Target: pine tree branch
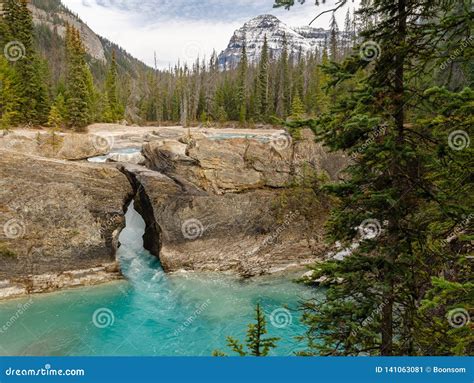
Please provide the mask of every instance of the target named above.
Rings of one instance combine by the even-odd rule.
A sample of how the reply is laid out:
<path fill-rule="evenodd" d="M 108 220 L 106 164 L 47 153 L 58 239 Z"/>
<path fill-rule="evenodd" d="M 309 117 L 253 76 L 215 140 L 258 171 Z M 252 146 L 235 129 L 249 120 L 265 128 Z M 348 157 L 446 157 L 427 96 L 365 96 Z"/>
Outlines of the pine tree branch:
<path fill-rule="evenodd" d="M 336 2 L 337 7 L 324 11 L 319 14 L 314 18 L 313 18 L 309 24 L 310 26 L 314 22 L 321 16 L 324 14 L 331 12 L 334 13 L 342 7 L 347 3 L 347 0 L 340 0 L 339 4 L 338 6 Z"/>

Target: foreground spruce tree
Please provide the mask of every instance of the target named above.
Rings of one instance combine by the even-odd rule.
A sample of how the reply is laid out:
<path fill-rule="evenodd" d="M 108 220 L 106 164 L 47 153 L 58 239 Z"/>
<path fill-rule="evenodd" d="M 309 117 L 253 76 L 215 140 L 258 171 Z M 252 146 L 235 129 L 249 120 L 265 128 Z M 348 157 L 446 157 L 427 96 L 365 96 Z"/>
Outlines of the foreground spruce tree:
<path fill-rule="evenodd" d="M 332 149 L 346 151 L 354 160 L 347 170 L 347 180 L 325 188 L 334 198 L 335 207 L 328 224 L 330 241 L 342 241 L 347 247 L 357 241 L 360 246 L 342 261 L 333 260 L 314 268 L 314 279 L 325 276 L 336 283 L 329 286 L 325 300 L 305 303 L 304 321 L 308 326 L 306 355 L 400 355 L 469 353 L 473 346 L 468 327 L 448 332 L 450 312 L 455 307 L 469 317 L 473 305 L 472 288 L 467 282 L 472 270 L 472 261 L 466 258 L 471 250 L 470 239 L 473 201 L 472 184 L 472 147 L 470 143 L 473 109 L 472 90 L 468 89 L 455 93 L 433 87 L 443 65 L 463 40 L 471 38 L 470 21 L 472 14 L 469 2 L 416 0 L 377 0 L 363 3 L 357 16 L 365 21 L 361 45 L 354 55 L 341 64 L 332 63 L 324 68 L 331 76 L 336 98 L 328 114 L 315 121 L 308 121 L 321 140 Z M 433 331 L 437 331 L 438 346 L 428 347 Z M 350 92 L 341 92 L 348 81 L 357 82 Z M 276 5 L 291 7 L 295 1 L 278 0 Z M 457 298 L 449 299 L 448 289 L 457 289 Z M 431 324 L 428 314 L 436 315 L 439 323 Z M 444 92 L 444 101 L 453 100 L 449 107 L 441 101 Z M 439 311 L 432 309 L 437 302 Z"/>
<path fill-rule="evenodd" d="M 268 356 L 271 350 L 277 347 L 276 342 L 280 339 L 275 337 L 263 338 L 263 336 L 267 333 L 265 316 L 259 304 L 257 304 L 255 311 L 255 324 L 249 324 L 248 327 L 246 341 L 247 350 L 244 349 L 244 345 L 237 340 L 231 337 L 227 337 L 228 346 L 231 350 L 240 356 L 248 356 L 261 357 Z M 222 352 L 217 350 L 212 354 L 215 356 L 227 356 Z"/>
<path fill-rule="evenodd" d="M 437 111 L 435 119 L 419 121 L 426 129 L 430 129 L 437 142 L 446 138 L 445 132 L 450 132 L 449 147 L 439 146 L 437 155 L 432 157 L 430 162 L 431 174 L 436 190 L 436 202 L 429 205 L 424 213 L 429 238 L 427 246 L 430 256 L 426 268 L 430 267 L 433 259 L 436 263 L 443 262 L 445 266 L 436 268 L 437 273 L 432 278 L 430 287 L 421 301 L 414 332 L 417 351 L 424 355 L 472 355 L 474 351 L 473 311 L 474 301 L 474 291 L 472 259 L 468 255 L 473 253 L 472 245 L 474 238 L 472 229 L 474 216 L 472 212 L 473 201 L 472 184 L 473 151 L 469 144 L 467 132 L 472 128 L 474 120 L 474 91 L 470 88 L 466 88 L 459 92 L 452 92 L 442 88 L 435 87 L 426 92 L 432 106 Z"/>

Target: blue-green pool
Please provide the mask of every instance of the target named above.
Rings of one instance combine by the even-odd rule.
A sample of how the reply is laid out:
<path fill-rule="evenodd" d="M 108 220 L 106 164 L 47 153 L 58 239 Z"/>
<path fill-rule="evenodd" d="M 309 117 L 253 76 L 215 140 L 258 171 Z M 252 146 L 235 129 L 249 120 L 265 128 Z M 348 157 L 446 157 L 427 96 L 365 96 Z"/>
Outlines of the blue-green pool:
<path fill-rule="evenodd" d="M 260 301 L 266 314 L 269 336 L 282 337 L 273 355 L 291 355 L 305 347 L 294 338 L 304 332 L 304 328 L 299 322 L 298 306 L 301 300 L 310 298 L 319 292 L 291 282 L 292 276 L 264 277 L 249 280 L 213 273 L 180 273 L 168 275 L 164 274 L 157 259 L 143 249 L 141 237 L 144 229 L 144 222 L 131 206 L 126 214 L 127 226 L 120 238 L 122 244 L 118 256 L 127 280 L 98 287 L 82 288 L 0 303 L 0 355 L 22 355 L 55 356 L 74 355 L 181 356 L 210 355 L 214 349 L 226 350 L 226 337 L 230 335 L 241 339 L 245 337 L 246 325 L 253 320 L 255 305 Z"/>

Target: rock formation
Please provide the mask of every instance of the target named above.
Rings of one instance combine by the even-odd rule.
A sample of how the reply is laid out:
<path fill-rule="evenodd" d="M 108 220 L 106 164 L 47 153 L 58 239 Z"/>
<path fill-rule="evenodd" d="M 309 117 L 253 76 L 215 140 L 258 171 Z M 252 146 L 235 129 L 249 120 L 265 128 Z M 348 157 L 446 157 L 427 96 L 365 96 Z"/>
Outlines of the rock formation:
<path fill-rule="evenodd" d="M 171 130 L 143 132 L 130 138 L 130 146 L 143 145 L 142 157 L 111 155 L 115 163 L 89 163 L 79 160 L 108 151 L 96 134 L 64 134 L 55 136 L 55 145 L 51 144 L 52 135 L 42 132 L 32 135 L 19 131 L 0 138 L 0 297 L 52 290 L 63 287 L 99 283 L 120 277 L 115 258 L 119 234 L 124 224 L 124 210 L 135 195 L 135 206 L 147 223 L 144 239 L 145 247 L 158 257 L 167 272 L 182 270 L 232 272 L 247 276 L 269 273 L 314 262 L 323 250 L 323 227 L 329 207 L 324 198 L 318 199 L 314 185 L 322 179 L 338 179 L 340 170 L 347 165 L 347 158 L 338 154 L 328 154 L 314 139 L 312 132 L 306 129 L 295 142 L 283 131 L 271 130 L 249 131 L 244 134 L 233 131 Z M 126 143 L 119 126 L 114 140 L 123 150 Z"/>
<path fill-rule="evenodd" d="M 16 151 L 27 154 L 50 158 L 69 160 L 81 160 L 97 156 L 103 155 L 109 152 L 111 148 L 111 143 L 107 141 L 107 137 L 103 137 L 98 135 L 76 134 L 72 133 L 64 134 L 52 134 L 39 131 L 34 135 L 29 132 L 20 131 L 17 133 L 8 134 L 0 139 L 0 149 L 4 149 Z"/>
<path fill-rule="evenodd" d="M 106 279 L 103 275 L 97 279 L 97 274 L 110 272 L 109 280 L 116 278 L 118 269 L 115 263 L 115 254 L 118 244 L 118 235 L 124 224 L 124 206 L 132 197 L 132 189 L 126 177 L 115 168 L 43 158 L 0 149 L 0 281 L 5 280 L 3 287 L 17 287 L 29 291 L 38 288 L 37 284 L 41 285 L 40 290 L 54 289 L 54 283 L 65 287 L 69 279 L 72 284 L 77 283 L 77 271 L 87 276 L 88 270 L 92 269 L 88 284 Z M 52 286 L 44 285 L 45 281 L 40 278 L 44 274 L 53 274 L 64 280 L 59 283 L 57 278 L 50 277 L 49 282 Z M 76 271 L 76 279 L 69 273 Z"/>
<path fill-rule="evenodd" d="M 147 222 L 147 231 L 144 245 L 158 257 L 166 271 L 191 270 L 233 271 L 246 275 L 255 275 L 304 264 L 314 261 L 321 246 L 320 238 L 327 211 L 323 206 L 309 218 L 304 210 L 308 207 L 287 201 L 295 198 L 290 186 L 301 184 L 307 174 L 325 173 L 329 177 L 336 178 L 340 169 L 348 162 L 341 155 L 328 155 L 315 141 L 311 131 L 304 131 L 302 140 L 292 143 L 288 136 L 268 137 L 267 141 L 254 139 L 231 138 L 222 140 L 203 137 L 174 140 L 156 140 L 144 145 L 143 153 L 147 159 L 148 168 L 127 165 L 122 169 L 128 174 L 138 193 L 136 206 Z M 304 192 L 312 193 L 307 187 Z"/>

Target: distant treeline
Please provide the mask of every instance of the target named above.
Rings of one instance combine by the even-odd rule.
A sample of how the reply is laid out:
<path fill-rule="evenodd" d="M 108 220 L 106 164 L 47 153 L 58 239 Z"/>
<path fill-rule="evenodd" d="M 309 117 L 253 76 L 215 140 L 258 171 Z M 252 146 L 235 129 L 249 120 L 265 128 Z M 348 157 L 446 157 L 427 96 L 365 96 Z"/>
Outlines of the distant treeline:
<path fill-rule="evenodd" d="M 181 124 L 233 121 L 244 123 L 258 123 L 301 116 L 316 116 L 326 111 L 331 101 L 331 94 L 326 92 L 328 76 L 321 71 L 320 64 L 341 60 L 351 53 L 357 31 L 357 22 L 347 15 L 344 28 L 351 39 L 342 39 L 336 21 L 332 21 L 330 38 L 320 50 L 307 55 L 289 50 L 284 38 L 283 53 L 277 58 L 272 57 L 266 41 L 262 49 L 260 62 L 251 64 L 247 59 L 245 46 L 238 67 L 224 70 L 219 68 L 217 53 L 213 53 L 209 60 L 197 58 L 193 66 L 179 64 L 165 71 L 156 70 L 139 64 L 117 46 L 102 38 L 107 63 L 94 59 L 87 53 L 79 32 L 72 25 L 67 25 L 65 39 L 57 31 L 65 23 L 58 13 L 73 15 L 57 0 L 34 0 L 32 4 L 48 13 L 48 18 L 55 28 L 40 23 L 35 26 L 25 0 L 7 0 L 4 4 L 4 15 L 0 22 L 0 43 L 7 53 L 0 58 L 0 79 L 3 85 L 0 97 L 0 121 L 3 128 L 18 125 L 49 125 L 56 128 L 73 128 L 79 130 L 92 122 L 114 122 L 126 119 L 136 123 L 157 122 L 172 122 Z"/>
<path fill-rule="evenodd" d="M 255 123 L 271 122 L 274 117 L 281 119 L 300 116 L 315 116 L 325 112 L 331 101 L 331 95 L 325 91 L 329 77 L 321 71 L 320 65 L 335 61 L 339 62 L 351 53 L 356 42 L 357 25 L 348 12 L 345 23 L 345 33 L 341 35 L 336 20 L 332 20 L 330 37 L 321 49 L 307 54 L 290 50 L 285 37 L 283 39 L 282 54 L 277 57 L 272 57 L 266 39 L 262 48 L 259 62 L 255 63 L 248 60 L 245 46 L 242 47 L 241 58 L 237 68 L 220 68 L 217 53 L 213 53 L 209 60 L 199 59 L 191 66 L 179 64 L 169 71 L 148 75 L 148 87 L 151 91 L 141 99 L 139 106 L 141 119 L 152 121 L 179 121 L 185 125 L 190 122 L 235 121 Z"/>

